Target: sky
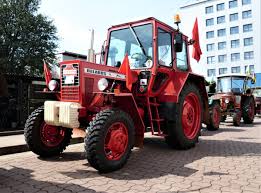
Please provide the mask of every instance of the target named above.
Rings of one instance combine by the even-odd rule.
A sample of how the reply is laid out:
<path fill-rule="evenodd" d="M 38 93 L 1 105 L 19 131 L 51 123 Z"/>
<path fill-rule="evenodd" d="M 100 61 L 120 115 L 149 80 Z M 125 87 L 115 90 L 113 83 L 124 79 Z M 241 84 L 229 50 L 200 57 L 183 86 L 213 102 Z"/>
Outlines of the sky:
<path fill-rule="evenodd" d="M 58 52 L 65 51 L 64 50 L 87 55 L 87 51 L 90 46 L 90 30 L 95 29 L 94 46 L 95 52 L 100 52 L 101 46 L 103 42 L 107 37 L 107 29 L 113 25 L 119 24 L 146 18 L 149 17 L 154 17 L 174 27 L 173 18 L 174 15 L 179 12 L 179 7 L 185 3 L 186 3 L 190 0 L 106 0 L 96 0 L 92 1 L 84 0 L 42 0 L 39 11 L 53 21 L 55 26 L 57 27 L 59 42 Z"/>

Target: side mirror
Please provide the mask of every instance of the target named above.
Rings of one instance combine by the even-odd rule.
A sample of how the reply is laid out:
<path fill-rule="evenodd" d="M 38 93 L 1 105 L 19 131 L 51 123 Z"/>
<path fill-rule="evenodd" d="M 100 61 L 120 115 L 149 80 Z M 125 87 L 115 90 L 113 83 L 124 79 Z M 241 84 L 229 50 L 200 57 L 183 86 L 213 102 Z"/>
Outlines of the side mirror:
<path fill-rule="evenodd" d="M 174 42 L 174 46 L 175 52 L 182 52 L 183 45 L 183 41 L 182 34 L 180 33 L 176 33 L 178 34 L 175 34 Z"/>

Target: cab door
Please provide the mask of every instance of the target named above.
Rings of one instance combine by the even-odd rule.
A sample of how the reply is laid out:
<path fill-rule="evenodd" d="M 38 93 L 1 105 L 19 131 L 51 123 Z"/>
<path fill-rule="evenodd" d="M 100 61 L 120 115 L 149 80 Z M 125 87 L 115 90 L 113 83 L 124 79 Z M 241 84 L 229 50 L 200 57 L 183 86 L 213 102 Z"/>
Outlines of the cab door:
<path fill-rule="evenodd" d="M 155 58 L 156 68 L 156 72 L 152 88 L 152 93 L 155 95 L 159 94 L 166 85 L 173 71 L 173 43 L 172 45 L 173 39 L 172 34 L 172 30 L 165 26 L 160 24 L 158 24 L 156 28 L 156 35 L 157 39 L 155 53 L 154 52 Z"/>

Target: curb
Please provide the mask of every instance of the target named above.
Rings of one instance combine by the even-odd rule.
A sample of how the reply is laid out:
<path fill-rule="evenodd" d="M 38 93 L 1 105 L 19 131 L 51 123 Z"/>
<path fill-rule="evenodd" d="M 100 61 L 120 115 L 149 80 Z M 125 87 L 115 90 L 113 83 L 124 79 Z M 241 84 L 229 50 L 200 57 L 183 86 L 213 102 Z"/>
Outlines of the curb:
<path fill-rule="evenodd" d="M 27 146 L 26 144 L 21 144 L 23 145 L 8 146 L 0 148 L 0 156 L 2 155 L 6 155 L 11 154 L 20 153 L 28 151 L 30 151 Z M 81 143 L 85 140 L 82 138 L 72 138 L 70 144 L 70 145 L 80 143 Z"/>

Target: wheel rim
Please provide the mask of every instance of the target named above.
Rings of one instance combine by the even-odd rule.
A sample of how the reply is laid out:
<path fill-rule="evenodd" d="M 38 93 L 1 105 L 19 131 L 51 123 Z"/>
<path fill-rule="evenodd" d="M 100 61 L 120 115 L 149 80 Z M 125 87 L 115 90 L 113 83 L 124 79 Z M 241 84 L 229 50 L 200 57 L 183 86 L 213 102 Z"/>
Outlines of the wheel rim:
<path fill-rule="evenodd" d="M 251 120 L 254 118 L 254 104 L 252 101 L 249 105 L 248 110 L 248 115 Z"/>
<path fill-rule="evenodd" d="M 200 127 L 201 120 L 200 119 L 201 112 L 199 99 L 195 93 L 191 93 L 186 96 L 183 104 L 182 119 L 182 125 L 184 132 L 185 136 L 189 139 L 193 139 L 197 134 Z"/>
<path fill-rule="evenodd" d="M 40 131 L 41 139 L 44 144 L 49 147 L 55 147 L 59 145 L 63 140 L 65 136 L 65 128 L 63 128 L 55 126 L 49 125 L 44 122 L 44 124 L 43 122 L 40 128 Z"/>
<path fill-rule="evenodd" d="M 219 106 L 215 106 L 212 111 L 213 121 L 214 126 L 217 127 L 219 125 L 220 121 L 220 113 Z"/>
<path fill-rule="evenodd" d="M 124 154 L 127 148 L 128 142 L 128 130 L 125 124 L 124 124 L 120 122 L 115 122 L 117 123 L 112 124 L 109 128 L 105 138 L 104 149 L 107 159 L 112 160 L 119 160 Z"/>

